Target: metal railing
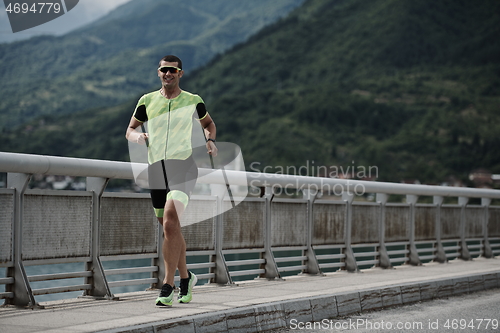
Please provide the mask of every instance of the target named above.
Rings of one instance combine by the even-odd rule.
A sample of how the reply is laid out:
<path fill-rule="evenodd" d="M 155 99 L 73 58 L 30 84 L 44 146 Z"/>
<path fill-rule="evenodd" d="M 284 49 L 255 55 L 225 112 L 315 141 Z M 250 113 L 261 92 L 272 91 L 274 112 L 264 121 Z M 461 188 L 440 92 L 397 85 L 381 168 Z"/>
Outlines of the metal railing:
<path fill-rule="evenodd" d="M 248 172 L 226 171 L 231 186 L 251 186 L 265 189 L 262 196 L 248 197 L 233 209 L 227 209 L 232 204 L 220 194 L 225 182 L 219 171 L 199 169 L 201 183 L 211 184 L 214 195 L 194 195 L 182 219 L 186 225 L 183 229 L 188 251 L 188 268 L 196 271 L 200 280 L 225 284 L 241 279 L 262 278 L 273 279 L 296 273 L 320 274 L 340 269 L 353 272 L 364 268 L 376 266 L 387 268 L 397 264 L 417 265 L 430 261 L 444 262 L 457 258 L 468 260 L 478 256 L 491 258 L 500 253 L 500 207 L 491 205 L 491 199 L 500 199 L 500 191 L 495 190 L 400 184 Z M 8 153 L 0 153 L 0 172 L 7 172 L 7 188 L 0 190 L 0 266 L 6 268 L 6 277 L 0 278 L 0 284 L 6 287 L 0 295 L 6 303 L 24 306 L 38 306 L 34 296 L 71 291 L 83 291 L 83 296 L 114 299 L 111 288 L 143 284 L 157 287 L 165 274 L 160 250 L 162 233 L 151 209 L 149 195 L 138 193 L 112 193 L 104 191 L 109 179 L 133 179 L 131 163 Z M 86 178 L 86 191 L 28 190 L 28 184 L 33 174 L 78 176 Z M 83 263 L 84 269 L 77 271 L 27 275 L 26 266 Z M 68 286 L 32 289 L 33 282 L 77 278 L 84 282 Z M 150 264 L 137 267 L 105 268 L 106 261 L 146 259 Z M 294 199 L 279 198 L 273 194 L 277 188 L 302 190 L 303 197 Z M 376 202 L 359 202 L 354 199 L 361 189 L 363 193 L 376 193 Z M 389 203 L 389 194 L 405 195 L 406 203 Z M 322 199 L 321 193 L 333 192 L 341 194 L 340 200 Z M 137 273 L 146 274 L 148 277 L 121 280 L 115 277 Z M 417 204 L 418 196 L 433 196 L 433 204 Z M 444 197 L 458 197 L 458 204 L 444 204 Z M 469 205 L 470 198 L 480 198 L 481 205 Z M 210 216 L 201 221 L 197 213 L 204 211 Z"/>

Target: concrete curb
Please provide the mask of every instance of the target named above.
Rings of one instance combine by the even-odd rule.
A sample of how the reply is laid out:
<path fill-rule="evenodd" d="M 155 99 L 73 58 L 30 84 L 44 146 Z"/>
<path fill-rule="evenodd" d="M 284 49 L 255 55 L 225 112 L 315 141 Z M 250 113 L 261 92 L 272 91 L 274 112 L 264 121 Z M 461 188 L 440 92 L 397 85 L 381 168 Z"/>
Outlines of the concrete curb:
<path fill-rule="evenodd" d="M 417 302 L 466 294 L 500 287 L 500 271 L 492 273 L 478 274 L 454 278 L 430 280 L 423 282 L 386 286 L 378 288 L 326 295 L 317 297 L 305 298 L 275 302 L 190 316 L 151 323 L 101 331 L 105 333 L 176 333 L 247 332 L 257 332 L 288 328 L 292 320 L 296 322 L 318 322 L 324 319 L 328 319 L 355 314 L 359 312 L 409 304 Z"/>

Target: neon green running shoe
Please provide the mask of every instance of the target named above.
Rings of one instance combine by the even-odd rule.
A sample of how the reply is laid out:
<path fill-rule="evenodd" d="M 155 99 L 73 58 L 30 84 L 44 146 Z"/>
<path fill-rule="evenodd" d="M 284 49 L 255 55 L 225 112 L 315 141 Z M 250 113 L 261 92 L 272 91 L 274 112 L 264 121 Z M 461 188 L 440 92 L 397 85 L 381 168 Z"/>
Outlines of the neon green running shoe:
<path fill-rule="evenodd" d="M 189 277 L 185 279 L 181 279 L 180 284 L 180 289 L 178 297 L 178 302 L 181 303 L 189 303 L 192 299 L 192 290 L 193 288 L 196 284 L 198 280 L 195 274 L 189 271 L 188 270 Z"/>
<path fill-rule="evenodd" d="M 156 300 L 156 305 L 159 306 L 165 306 L 169 307 L 172 306 L 174 294 L 174 289 L 171 285 L 167 284 L 164 284 L 157 299 Z"/>

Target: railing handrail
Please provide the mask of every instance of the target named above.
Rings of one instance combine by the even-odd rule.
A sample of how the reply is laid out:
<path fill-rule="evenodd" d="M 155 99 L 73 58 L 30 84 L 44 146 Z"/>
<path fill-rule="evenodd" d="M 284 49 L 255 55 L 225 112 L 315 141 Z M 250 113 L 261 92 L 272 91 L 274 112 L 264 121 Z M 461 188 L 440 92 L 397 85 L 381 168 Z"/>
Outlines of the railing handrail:
<path fill-rule="evenodd" d="M 285 188 L 313 189 L 317 190 L 334 189 L 354 192 L 375 193 L 426 196 L 459 197 L 500 199 L 500 190 L 428 185 L 410 184 L 342 179 L 266 173 L 225 170 L 231 185 L 268 187 L 277 186 Z M 132 167 L 146 168 L 147 164 L 141 164 L 126 162 L 41 155 L 0 152 L 0 172 L 8 172 L 32 174 L 77 176 L 86 177 L 99 177 L 113 179 L 134 179 Z M 215 171 L 209 169 L 199 168 L 199 183 L 225 184 L 221 170 Z"/>

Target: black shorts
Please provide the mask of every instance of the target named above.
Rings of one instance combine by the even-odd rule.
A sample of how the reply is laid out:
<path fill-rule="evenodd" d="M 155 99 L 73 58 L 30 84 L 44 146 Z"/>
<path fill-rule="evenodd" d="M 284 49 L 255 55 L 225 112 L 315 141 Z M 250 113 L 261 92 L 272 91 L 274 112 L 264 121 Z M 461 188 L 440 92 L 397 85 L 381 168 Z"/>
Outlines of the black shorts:
<path fill-rule="evenodd" d="M 173 198 L 183 198 L 179 200 L 187 205 L 186 196 L 188 200 L 196 184 L 198 173 L 198 168 L 193 158 L 191 157 L 185 160 L 163 160 L 156 162 L 148 167 L 148 175 L 149 185 L 153 206 L 155 210 L 159 209 L 163 209 L 167 200 L 167 195 L 172 196 L 173 194 Z M 184 195 L 177 193 L 181 191 Z"/>

